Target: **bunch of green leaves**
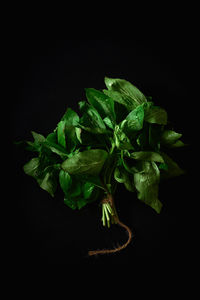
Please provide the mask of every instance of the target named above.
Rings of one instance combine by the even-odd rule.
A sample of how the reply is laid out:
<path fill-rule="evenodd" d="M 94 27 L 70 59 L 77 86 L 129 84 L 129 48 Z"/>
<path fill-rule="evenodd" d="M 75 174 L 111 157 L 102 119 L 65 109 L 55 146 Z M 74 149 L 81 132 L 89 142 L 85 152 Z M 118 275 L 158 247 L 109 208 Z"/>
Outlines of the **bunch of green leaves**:
<path fill-rule="evenodd" d="M 99 90 L 92 88 L 85 89 L 87 101 L 79 102 L 80 116 L 69 107 L 52 133 L 46 137 L 32 131 L 34 141 L 27 141 L 27 149 L 36 153 L 35 157 L 25 164 L 24 169 L 25 173 L 35 178 L 42 189 L 54 196 L 57 186 L 61 188 L 64 194 L 64 203 L 72 209 L 79 209 L 91 202 L 104 197 L 106 193 L 114 194 L 117 184 L 123 184 L 128 191 L 137 193 L 138 199 L 151 206 L 158 214 L 161 210 L 162 204 L 158 198 L 158 192 L 160 179 L 181 175 L 184 171 L 166 153 L 168 148 L 180 147 L 184 145 L 180 139 L 182 135 L 169 128 L 166 110 L 154 104 L 151 98 L 144 95 L 141 91 L 128 81 L 121 79 L 114 79 L 105 77 L 105 84 L 107 89 Z"/>

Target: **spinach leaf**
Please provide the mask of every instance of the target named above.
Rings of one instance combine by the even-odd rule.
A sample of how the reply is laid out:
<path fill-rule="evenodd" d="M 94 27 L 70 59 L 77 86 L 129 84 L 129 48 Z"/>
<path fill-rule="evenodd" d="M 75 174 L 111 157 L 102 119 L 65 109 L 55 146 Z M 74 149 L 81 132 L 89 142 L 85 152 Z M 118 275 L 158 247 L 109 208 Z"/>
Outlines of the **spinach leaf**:
<path fill-rule="evenodd" d="M 119 183 L 124 183 L 125 181 L 124 173 L 124 169 L 122 167 L 121 169 L 118 167 L 116 167 L 114 172 L 114 176 L 115 180 Z"/>
<path fill-rule="evenodd" d="M 126 171 L 126 169 L 121 166 L 119 166 L 115 168 L 114 175 L 115 180 L 119 183 L 123 183 L 125 187 L 128 191 L 133 192 L 135 191 L 134 181 L 133 179 L 133 175 Z"/>
<path fill-rule="evenodd" d="M 95 175 L 90 175 L 82 174 L 84 175 L 77 174 L 79 175 L 73 175 L 74 178 L 76 178 L 76 181 L 86 182 L 90 183 L 96 187 L 100 189 L 105 190 L 99 175 L 100 175 L 100 174 L 93 176 Z"/>
<path fill-rule="evenodd" d="M 162 207 L 162 203 L 158 200 L 158 188 L 160 177 L 160 172 L 156 164 L 157 163 L 152 162 L 142 161 L 140 164 L 140 172 L 134 174 L 134 183 L 136 188 L 138 192 L 138 198 L 146 204 L 150 206 L 158 213 L 160 213 Z"/>
<path fill-rule="evenodd" d="M 110 119 L 113 123 L 114 125 L 116 118 L 114 108 L 114 103 L 113 99 L 107 96 L 102 92 L 92 88 L 87 88 L 86 91 L 86 96 L 88 100 L 89 103 L 98 111 L 102 118 L 109 117 Z"/>
<path fill-rule="evenodd" d="M 130 110 L 134 109 L 137 106 L 147 101 L 146 97 L 144 95 L 139 89 L 129 82 L 125 80 L 121 79 L 116 79 L 105 77 L 105 83 L 108 90 L 114 91 L 113 100 L 114 100 L 124 105 Z"/>
<path fill-rule="evenodd" d="M 125 130 L 129 132 L 141 130 L 143 128 L 144 114 L 144 109 L 142 105 L 140 105 L 138 106 L 128 114 L 125 120 L 128 121 L 125 124 Z"/>
<path fill-rule="evenodd" d="M 62 147 L 66 149 L 68 154 L 74 151 L 76 147 L 79 142 L 77 135 L 77 128 L 79 121 L 79 117 L 77 113 L 72 110 L 73 109 L 68 108 L 65 113 L 60 122 L 58 123 L 57 128 L 57 134 L 58 142 Z"/>
<path fill-rule="evenodd" d="M 44 136 L 33 131 L 31 131 L 32 134 L 35 142 L 40 143 L 44 142 L 45 141 L 45 137 Z"/>
<path fill-rule="evenodd" d="M 161 177 L 162 179 L 166 179 L 178 176 L 185 174 L 185 171 L 181 169 L 177 163 L 165 153 L 161 152 L 161 154 L 164 160 L 164 162 L 167 166 L 167 168 L 164 168 L 163 173 L 162 171 Z"/>
<path fill-rule="evenodd" d="M 89 182 L 82 182 L 78 181 L 74 178 L 73 178 L 71 186 L 67 191 L 67 193 L 65 193 L 64 203 L 68 206 L 73 209 L 80 209 L 89 203 L 93 202 L 96 198 L 96 197 L 99 193 L 98 194 L 98 189 L 96 189 L 95 185 Z"/>
<path fill-rule="evenodd" d="M 45 137 L 44 136 L 33 131 L 31 131 L 32 135 L 34 139 L 34 140 L 33 142 L 29 141 L 28 141 L 24 144 L 27 144 L 26 149 L 30 151 L 36 152 L 40 152 L 41 150 L 42 145 L 45 140 Z"/>
<path fill-rule="evenodd" d="M 80 148 L 84 150 L 88 149 L 88 147 L 93 148 L 105 148 L 105 135 L 104 137 L 105 132 L 104 130 L 104 133 L 100 133 L 100 132 L 90 128 L 85 128 L 84 126 L 80 125 L 79 130 L 81 131 L 79 131 L 81 142 Z"/>
<path fill-rule="evenodd" d="M 134 173 L 139 171 L 137 170 L 135 161 L 132 159 L 130 159 L 130 155 L 129 151 L 127 155 L 127 151 L 125 150 L 126 151 L 121 151 L 121 155 L 120 160 L 121 165 L 123 165 L 124 169 L 131 174 L 135 174 Z"/>
<path fill-rule="evenodd" d="M 46 140 L 48 142 L 56 144 L 57 142 L 57 134 L 56 129 L 55 131 L 47 135 Z"/>
<path fill-rule="evenodd" d="M 92 150 L 87 150 L 74 155 L 63 162 L 61 166 L 62 169 L 70 174 L 77 174 L 84 175 L 82 174 L 91 175 L 98 175 L 100 172 L 106 159 L 108 154 L 105 150 L 97 149 L 90 149 Z"/>
<path fill-rule="evenodd" d="M 173 148 L 177 148 L 185 146 L 186 146 L 188 145 L 184 143 L 180 140 L 177 140 L 177 141 L 168 147 Z"/>
<path fill-rule="evenodd" d="M 77 209 L 77 198 L 76 200 L 73 198 L 67 195 L 65 195 L 64 198 L 64 204 L 74 210 Z"/>
<path fill-rule="evenodd" d="M 39 183 L 40 187 L 46 191 L 53 197 L 54 197 L 54 194 L 56 190 L 57 186 L 56 176 L 54 175 L 53 171 L 49 172 L 46 172 L 46 173 L 43 178 L 37 178 L 37 182 Z"/>
<path fill-rule="evenodd" d="M 150 151 L 140 151 L 136 152 L 132 152 L 130 155 L 130 157 L 136 160 L 152 161 L 157 162 L 164 163 L 164 161 L 161 155 L 158 153 Z"/>
<path fill-rule="evenodd" d="M 111 133 L 105 128 L 104 129 L 97 127 L 92 128 L 90 127 L 85 126 L 81 124 L 77 125 L 80 126 L 78 127 L 92 134 L 102 135 L 109 134 Z M 84 119 L 83 117 L 82 121 L 83 121 L 84 122 L 85 122 Z"/>
<path fill-rule="evenodd" d="M 66 126 L 76 126 L 79 121 L 79 117 L 77 113 L 73 110 L 71 108 L 67 108 L 67 109 L 61 120 L 61 121 L 65 121 Z"/>
<path fill-rule="evenodd" d="M 70 188 L 72 183 L 72 179 L 69 173 L 65 172 L 64 170 L 60 170 L 59 175 L 59 182 L 62 189 L 65 195 L 66 194 L 67 194 Z"/>
<path fill-rule="evenodd" d="M 152 106 L 145 110 L 145 115 L 144 119 L 146 122 L 159 124 L 162 125 L 166 125 L 167 123 L 167 113 L 163 108 L 156 106 Z"/>
<path fill-rule="evenodd" d="M 114 131 L 114 140 L 116 148 L 120 149 L 121 150 L 125 149 L 123 150 L 129 150 L 133 149 L 133 147 L 129 139 L 126 134 L 121 130 L 123 129 L 120 129 L 120 126 L 116 125 Z"/>
<path fill-rule="evenodd" d="M 56 165 L 54 170 L 54 166 L 50 167 L 46 167 L 44 168 L 41 164 L 45 162 L 41 162 L 40 158 L 34 158 L 29 161 L 29 162 L 25 164 L 23 168 L 25 173 L 30 176 L 31 176 L 36 179 L 41 188 L 45 190 L 50 193 L 51 196 L 53 197 L 57 187 L 56 177 L 55 173 L 56 167 Z"/>
<path fill-rule="evenodd" d="M 88 199 L 90 198 L 95 187 L 95 185 L 90 182 L 86 182 L 86 183 L 82 185 L 82 188 L 84 199 Z"/>
<path fill-rule="evenodd" d="M 35 178 L 36 178 L 38 174 L 39 164 L 40 164 L 39 159 L 40 158 L 36 157 L 34 158 L 33 158 L 28 162 L 24 165 L 23 169 L 26 174 Z"/>
<path fill-rule="evenodd" d="M 58 143 L 58 144 L 65 148 L 66 150 L 66 140 L 65 131 L 66 121 L 62 120 L 58 123 L 57 129 Z"/>
<path fill-rule="evenodd" d="M 164 130 L 161 137 L 161 142 L 162 144 L 167 146 L 171 146 L 177 142 L 182 136 L 183 135 L 172 130 Z"/>
<path fill-rule="evenodd" d="M 93 128 L 93 129 L 96 128 L 106 130 L 105 124 L 104 123 L 100 115 L 96 109 L 92 106 L 87 104 L 86 102 L 82 101 L 83 102 L 79 102 L 79 106 L 81 111 L 83 114 L 82 118 L 80 120 L 80 124 L 84 126 L 84 127 Z"/>
<path fill-rule="evenodd" d="M 107 127 L 110 129 L 114 130 L 114 125 L 110 118 L 109 117 L 105 117 L 103 120 Z"/>
<path fill-rule="evenodd" d="M 64 158 L 68 157 L 68 155 L 66 149 L 65 149 L 60 145 L 50 141 L 51 140 L 46 140 L 43 145 L 45 147 L 50 150 L 54 153 L 58 155 L 62 158 Z"/>

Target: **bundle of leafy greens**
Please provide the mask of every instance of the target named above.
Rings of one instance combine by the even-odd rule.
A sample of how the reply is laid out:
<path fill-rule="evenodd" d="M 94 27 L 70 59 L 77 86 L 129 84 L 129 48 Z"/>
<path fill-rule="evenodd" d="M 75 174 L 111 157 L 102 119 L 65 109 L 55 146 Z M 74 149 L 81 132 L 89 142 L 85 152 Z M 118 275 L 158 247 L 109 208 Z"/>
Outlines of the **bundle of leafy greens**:
<path fill-rule="evenodd" d="M 163 205 L 158 198 L 159 183 L 162 178 L 167 178 L 183 174 L 183 170 L 166 153 L 169 148 L 180 147 L 184 145 L 180 139 L 182 135 L 172 130 L 169 126 L 165 109 L 155 105 L 150 97 L 145 96 L 141 91 L 128 81 L 121 79 L 114 79 L 105 77 L 105 84 L 107 88 L 101 91 L 91 88 L 85 88 L 87 101 L 79 102 L 80 115 L 68 107 L 54 131 L 45 137 L 42 135 L 32 131 L 33 141 L 26 141 L 26 148 L 35 153 L 34 158 L 24 165 L 24 172 L 34 178 L 42 189 L 46 190 L 53 197 L 59 185 L 64 194 L 64 203 L 72 209 L 80 209 L 92 202 L 98 200 L 102 208 L 102 225 L 110 227 L 110 223 L 116 223 L 124 227 L 130 233 L 127 243 L 115 249 L 90 251 L 89 255 L 114 252 L 124 249 L 131 239 L 131 230 L 119 220 L 113 198 L 117 184 L 123 184 L 128 191 L 137 193 L 137 198 L 150 206 L 159 214 Z"/>

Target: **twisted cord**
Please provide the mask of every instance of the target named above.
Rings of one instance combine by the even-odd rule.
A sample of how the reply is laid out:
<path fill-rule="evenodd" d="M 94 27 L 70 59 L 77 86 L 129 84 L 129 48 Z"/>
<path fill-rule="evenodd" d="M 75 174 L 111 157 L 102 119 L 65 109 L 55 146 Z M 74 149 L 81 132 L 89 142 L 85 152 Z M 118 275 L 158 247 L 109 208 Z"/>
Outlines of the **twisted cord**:
<path fill-rule="evenodd" d="M 117 224 L 122 227 L 125 228 L 128 233 L 128 238 L 127 242 L 122 245 L 121 245 L 116 248 L 110 249 L 94 250 L 90 250 L 88 253 L 89 257 L 90 256 L 101 254 L 108 254 L 117 252 L 122 250 L 127 247 L 127 246 L 131 241 L 132 237 L 132 233 L 129 227 L 123 223 L 121 221 L 117 220 Z"/>

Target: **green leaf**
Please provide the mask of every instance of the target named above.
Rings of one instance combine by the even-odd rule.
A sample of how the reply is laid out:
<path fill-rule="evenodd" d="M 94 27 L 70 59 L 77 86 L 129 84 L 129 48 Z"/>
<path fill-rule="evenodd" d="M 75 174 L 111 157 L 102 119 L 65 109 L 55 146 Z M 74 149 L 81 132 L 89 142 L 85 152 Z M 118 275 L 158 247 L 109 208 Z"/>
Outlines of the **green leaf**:
<path fill-rule="evenodd" d="M 123 173 L 122 168 L 116 167 L 114 172 L 114 176 L 115 180 L 119 183 L 124 183 L 125 182 L 125 178 Z"/>
<path fill-rule="evenodd" d="M 27 141 L 26 144 L 29 145 L 25 148 L 28 149 L 26 150 L 39 152 L 41 151 L 42 145 L 45 141 L 45 137 L 44 136 L 33 131 L 30 132 L 32 133 L 34 140 L 34 142 Z"/>
<path fill-rule="evenodd" d="M 77 207 L 79 210 L 83 207 L 88 203 L 86 199 L 83 197 L 79 197 L 81 198 L 77 199 Z"/>
<path fill-rule="evenodd" d="M 82 143 L 81 132 L 82 132 L 81 128 L 77 127 L 75 127 L 75 132 L 77 139 L 78 140 L 81 145 Z"/>
<path fill-rule="evenodd" d="M 90 203 L 97 199 L 96 198 L 94 194 L 94 197 L 91 197 L 93 194 L 95 187 L 95 186 L 88 182 L 86 182 L 81 185 L 81 194 L 80 196 L 75 198 L 74 200 L 76 201 L 76 208 L 80 209 L 89 203 Z"/>
<path fill-rule="evenodd" d="M 113 123 L 109 117 L 105 117 L 103 120 L 107 127 L 113 130 L 114 130 L 114 126 Z"/>
<path fill-rule="evenodd" d="M 125 186 L 128 191 L 132 192 L 136 191 L 135 190 L 133 179 L 133 175 L 127 172 L 122 166 L 119 166 L 115 168 L 114 175 L 115 180 L 119 183 L 124 183 Z"/>
<path fill-rule="evenodd" d="M 150 151 L 140 151 L 136 152 L 132 152 L 130 155 L 130 157 L 136 160 L 138 160 L 151 161 L 164 163 L 164 161 L 161 155 L 158 153 Z"/>
<path fill-rule="evenodd" d="M 126 172 L 126 179 L 124 183 L 124 185 L 127 190 L 131 192 L 135 192 L 136 189 L 135 188 L 133 177 L 133 175 L 129 173 Z"/>
<path fill-rule="evenodd" d="M 95 185 L 90 182 L 86 182 L 86 183 L 82 185 L 82 187 L 83 195 L 84 199 L 89 199 L 92 194 L 93 191 L 95 187 Z"/>
<path fill-rule="evenodd" d="M 92 130 L 90 131 L 91 127 L 89 130 L 83 126 L 81 124 L 79 129 L 81 130 L 80 135 L 82 144 L 81 142 L 81 144 L 84 149 L 88 149 L 88 147 L 97 148 L 104 148 L 105 146 L 105 140 L 104 135 L 96 132 Z"/>
<path fill-rule="evenodd" d="M 81 124 L 77 125 L 79 126 L 79 128 L 84 130 L 90 133 L 95 134 L 101 135 L 110 134 L 110 131 L 105 128 L 106 129 L 104 129 L 97 127 L 93 128 L 85 126 Z"/>
<path fill-rule="evenodd" d="M 124 105 L 130 110 L 134 109 L 137 106 L 147 101 L 145 96 L 144 95 L 139 89 L 129 82 L 125 80 L 121 79 L 116 79 L 105 77 L 105 84 L 108 90 L 114 91 L 116 93 L 115 94 L 112 99 Z"/>
<path fill-rule="evenodd" d="M 69 207 L 74 210 L 77 209 L 77 200 L 76 202 L 74 198 L 70 198 L 69 196 L 65 196 L 64 199 L 64 204 L 68 206 Z"/>
<path fill-rule="evenodd" d="M 66 193 L 66 196 L 71 186 L 72 182 L 71 175 L 70 177 L 69 173 L 65 172 L 64 170 L 60 170 L 59 175 L 59 182 L 62 189 L 65 195 Z"/>
<path fill-rule="evenodd" d="M 152 106 L 154 106 L 154 102 L 152 101 L 148 101 L 142 104 L 145 114 L 147 113 Z"/>
<path fill-rule="evenodd" d="M 68 126 L 76 126 L 79 121 L 79 117 L 77 113 L 70 108 L 67 108 L 67 109 L 64 115 L 61 120 L 61 121 L 65 121 L 65 125 Z"/>
<path fill-rule="evenodd" d="M 39 143 L 41 143 L 45 141 L 45 137 L 44 136 L 33 131 L 31 131 L 32 134 L 35 141 Z"/>
<path fill-rule="evenodd" d="M 109 90 L 103 89 L 103 93 L 106 95 L 114 101 L 128 108 L 129 109 L 131 109 L 132 105 L 126 98 L 124 100 L 124 97 L 120 92 L 112 90 Z"/>
<path fill-rule="evenodd" d="M 129 132 L 141 130 L 143 126 L 144 116 L 144 109 L 142 105 L 140 105 L 137 107 L 127 115 L 126 120 L 128 121 L 125 124 L 125 130 L 128 130 Z"/>
<path fill-rule="evenodd" d="M 61 166 L 63 170 L 69 173 L 70 174 L 79 174 L 94 175 L 94 176 L 99 174 L 108 155 L 109 154 L 105 151 L 100 149 L 90 149 L 92 150 L 87 150 L 74 155 L 63 162 Z"/>
<path fill-rule="evenodd" d="M 116 147 L 121 150 L 130 150 L 132 149 L 133 151 L 133 147 L 129 139 L 126 134 L 122 131 L 118 125 L 115 126 L 114 135 L 114 139 Z"/>
<path fill-rule="evenodd" d="M 137 135 L 134 140 L 131 140 L 135 149 L 139 151 L 139 150 L 159 152 L 160 150 L 160 136 L 162 132 L 163 129 L 162 128 L 163 126 L 156 124 L 152 124 L 145 122 L 144 122 L 142 130 L 137 133 Z"/>
<path fill-rule="evenodd" d="M 57 134 L 56 129 L 55 131 L 47 135 L 46 140 L 46 141 L 51 142 L 55 144 L 57 143 Z"/>
<path fill-rule="evenodd" d="M 182 136 L 183 135 L 172 130 L 164 130 L 161 136 L 161 143 L 167 146 L 170 146 L 176 143 Z"/>
<path fill-rule="evenodd" d="M 124 120 L 128 113 L 131 109 L 127 109 L 127 107 L 123 105 L 124 101 L 120 93 L 109 90 L 103 90 L 103 93 L 108 96 L 108 97 L 113 99 L 114 103 L 114 107 L 116 118 L 116 123 L 118 124 L 123 120 Z M 120 100 L 118 101 L 117 99 L 121 99 L 121 102 Z"/>
<path fill-rule="evenodd" d="M 167 166 L 167 170 L 163 170 L 161 177 L 162 179 L 166 179 L 182 175 L 183 174 L 185 174 L 185 171 L 181 169 L 177 163 L 165 153 L 162 152 L 161 154 L 163 158 L 165 163 Z"/>
<path fill-rule="evenodd" d="M 60 122 L 58 123 L 57 127 L 58 143 L 67 150 L 67 153 L 69 153 L 75 150 L 76 146 L 77 145 L 79 141 L 77 137 L 77 131 L 76 127 L 78 126 L 79 121 L 79 117 L 77 113 L 70 108 L 68 108 L 65 113 Z"/>
<path fill-rule="evenodd" d="M 37 179 L 38 182 L 41 188 L 48 192 L 52 197 L 54 197 L 54 193 L 55 193 L 57 187 L 57 183 L 55 177 L 54 177 L 52 172 L 47 172 L 44 177 L 43 179 Z"/>
<path fill-rule="evenodd" d="M 57 131 L 58 145 L 59 143 L 62 147 L 66 148 L 66 140 L 65 131 L 66 121 L 63 120 L 59 122 L 57 127 Z"/>
<path fill-rule="evenodd" d="M 80 120 L 80 122 L 78 126 L 82 129 L 83 129 L 81 134 L 82 144 L 92 146 L 96 148 L 103 147 L 107 144 L 108 144 L 109 140 L 108 135 L 110 135 L 111 131 L 107 129 L 101 117 L 95 108 L 83 101 L 79 103 L 80 108 L 83 115 Z"/>
<path fill-rule="evenodd" d="M 72 180 L 72 175 L 70 180 L 69 180 L 69 176 L 67 180 L 72 181 L 67 183 L 69 190 L 66 190 L 66 186 L 65 189 L 64 204 L 68 206 L 72 209 L 77 209 L 77 200 L 78 200 L 82 197 L 81 192 L 81 182 L 75 179 L 74 177 Z"/>
<path fill-rule="evenodd" d="M 103 190 L 105 190 L 105 188 L 103 186 L 99 176 L 87 175 L 83 174 L 83 175 L 78 174 L 77 177 L 79 178 L 76 180 L 81 180 L 82 182 L 86 182 L 85 181 L 92 184 L 93 185 Z"/>
<path fill-rule="evenodd" d="M 58 164 L 50 166 L 48 166 L 45 164 L 44 163 L 43 158 L 34 158 L 29 161 L 29 162 L 25 164 L 23 168 L 25 173 L 28 175 L 29 175 L 36 179 L 41 188 L 45 190 L 50 193 L 50 194 L 53 198 L 57 185 L 56 178 L 54 173 L 58 166 Z"/>
<path fill-rule="evenodd" d="M 57 144 L 53 142 L 51 142 L 48 140 L 46 140 L 44 144 L 44 146 L 48 149 L 49 149 L 54 153 L 55 153 L 61 157 L 62 158 L 64 158 L 68 156 L 68 153 L 67 155 L 66 149 L 65 149 L 60 145 Z"/>
<path fill-rule="evenodd" d="M 23 169 L 26 174 L 35 178 L 38 176 L 38 172 L 40 161 L 39 163 L 39 158 L 32 158 L 29 162 L 24 165 Z"/>
<path fill-rule="evenodd" d="M 77 134 L 78 131 L 77 130 L 78 128 L 74 126 L 66 126 L 65 129 L 66 141 L 66 145 L 67 153 L 71 153 L 71 152 L 75 151 L 76 147 L 79 143 L 79 142 Z"/>
<path fill-rule="evenodd" d="M 154 162 L 149 162 L 144 161 L 140 162 L 140 172 L 134 174 L 134 183 L 136 188 L 138 192 L 138 198 L 146 204 L 150 206 L 158 213 L 160 213 L 162 207 L 162 203 L 158 200 L 158 187 L 160 178 L 160 174 L 159 170 L 157 166 Z"/>
<path fill-rule="evenodd" d="M 95 185 L 89 182 L 86 182 L 78 180 L 78 178 L 74 177 L 73 176 L 72 185 L 71 184 L 70 187 L 69 191 L 66 193 L 65 194 L 64 203 L 68 206 L 73 209 L 80 209 L 89 203 L 96 200 L 96 196 L 98 195 L 98 189 L 95 189 Z"/>
<path fill-rule="evenodd" d="M 180 140 L 177 140 L 174 144 L 170 145 L 170 148 L 177 148 L 186 146 L 188 145 L 184 143 Z"/>
<path fill-rule="evenodd" d="M 56 155 L 55 154 L 55 153 L 51 151 L 51 150 L 46 144 L 47 141 L 42 144 L 41 150 L 38 157 L 39 158 L 40 166 L 39 171 L 40 169 L 40 173 L 42 173 L 44 169 L 50 166 L 54 166 L 54 167 L 58 164 L 60 164 L 60 157 Z"/>
<path fill-rule="evenodd" d="M 81 186 L 82 184 L 80 181 L 75 178 L 73 178 L 71 187 L 69 195 L 70 198 L 73 198 L 80 197 L 82 192 Z"/>
<path fill-rule="evenodd" d="M 99 113 L 98 112 L 93 106 L 89 105 L 85 102 L 79 102 L 79 106 L 83 115 L 81 119 L 80 120 L 80 124 L 86 127 L 91 128 L 99 128 L 105 130 L 106 130 L 106 128 L 104 123 Z"/>
<path fill-rule="evenodd" d="M 60 173 L 60 183 L 63 190 L 65 194 L 64 203 L 68 206 L 73 209 L 80 209 L 84 206 L 89 202 L 88 198 L 89 199 L 95 187 L 92 183 L 88 182 L 82 182 L 75 177 L 72 178 L 68 173 L 62 170 Z"/>
<path fill-rule="evenodd" d="M 88 100 L 89 103 L 98 111 L 102 118 L 109 117 L 112 121 L 114 123 L 116 118 L 114 108 L 114 100 L 109 97 L 102 92 L 92 88 L 87 88 L 86 91 L 86 96 Z"/>
<path fill-rule="evenodd" d="M 145 115 L 144 120 L 149 123 L 154 123 L 162 125 L 166 125 L 167 123 L 167 113 L 164 109 L 157 106 L 152 106 L 145 110 Z"/>
<path fill-rule="evenodd" d="M 137 170 L 135 161 L 132 159 L 130 159 L 129 154 L 130 156 L 129 151 L 123 150 L 125 151 L 121 151 L 121 153 L 120 164 L 123 165 L 124 168 L 128 173 L 133 174 L 136 172 L 138 172 L 138 170 Z"/>

